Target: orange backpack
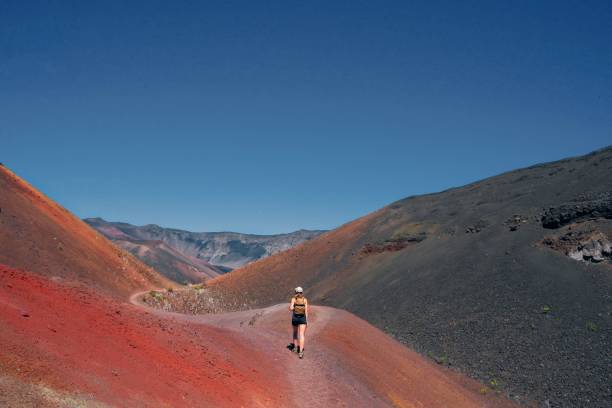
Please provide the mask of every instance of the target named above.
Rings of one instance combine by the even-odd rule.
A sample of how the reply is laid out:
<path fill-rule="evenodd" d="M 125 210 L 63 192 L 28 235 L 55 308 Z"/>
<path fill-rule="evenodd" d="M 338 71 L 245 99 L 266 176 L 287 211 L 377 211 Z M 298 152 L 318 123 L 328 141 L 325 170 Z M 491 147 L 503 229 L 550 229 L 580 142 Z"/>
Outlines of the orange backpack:
<path fill-rule="evenodd" d="M 295 299 L 294 304 L 294 311 L 293 309 L 294 314 L 299 315 L 305 315 L 306 303 L 306 298 L 302 296 L 295 296 L 294 299 Z"/>

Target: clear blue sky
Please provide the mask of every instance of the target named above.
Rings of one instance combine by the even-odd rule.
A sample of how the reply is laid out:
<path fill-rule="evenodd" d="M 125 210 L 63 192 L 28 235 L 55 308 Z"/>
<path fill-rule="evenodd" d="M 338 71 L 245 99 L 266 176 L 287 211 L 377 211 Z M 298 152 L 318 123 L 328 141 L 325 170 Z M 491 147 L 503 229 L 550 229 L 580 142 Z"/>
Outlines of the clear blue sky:
<path fill-rule="evenodd" d="M 406 196 L 445 189 L 519 167 L 585 153 L 612 143 L 612 1 L 227 1 L 148 1 L 139 2 L 41 1 L 0 1 L 0 161 L 81 217 L 96 216 L 139 224 L 151 223 L 199 231 L 227 230 L 274 234 L 302 228 L 331 228 Z"/>

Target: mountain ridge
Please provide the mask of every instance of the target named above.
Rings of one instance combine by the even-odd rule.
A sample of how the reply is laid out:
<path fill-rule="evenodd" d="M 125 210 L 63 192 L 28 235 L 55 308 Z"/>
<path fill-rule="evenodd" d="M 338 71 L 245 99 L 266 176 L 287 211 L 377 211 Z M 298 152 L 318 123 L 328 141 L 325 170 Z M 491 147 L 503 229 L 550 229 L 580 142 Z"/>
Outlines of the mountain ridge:
<path fill-rule="evenodd" d="M 186 256 L 207 262 L 214 268 L 221 268 L 224 272 L 244 265 L 249 262 L 264 258 L 270 255 L 290 248 L 325 232 L 320 230 L 298 230 L 293 232 L 273 235 L 262 235 L 231 232 L 195 232 L 179 229 L 162 227 L 156 224 L 150 224 L 138 226 L 123 222 L 109 222 L 100 217 L 83 219 L 86 222 L 112 240 L 130 240 L 161 241 L 175 250 Z"/>
<path fill-rule="evenodd" d="M 0 263 L 48 276 L 54 276 L 65 280 L 86 281 L 116 296 L 124 296 L 136 289 L 166 287 L 172 285 L 169 281 L 128 253 L 123 251 L 108 241 L 99 233 L 4 166 L 0 166 L 0 247 Z"/>
<path fill-rule="evenodd" d="M 594 399 L 602 406 L 610 402 L 612 373 L 604 363 L 608 358 L 607 340 L 612 326 L 612 305 L 608 299 L 612 289 L 612 269 L 609 246 L 612 235 L 612 199 L 612 146 L 588 154 L 510 171 L 462 186 L 434 193 L 402 199 L 285 252 L 253 263 L 210 281 L 210 287 L 221 297 L 231 297 L 243 293 L 249 308 L 279 301 L 282 297 L 275 288 L 304 286 L 311 301 L 349 310 L 422 353 L 447 362 L 483 381 L 495 380 L 511 393 L 564 407 L 583 405 Z"/>

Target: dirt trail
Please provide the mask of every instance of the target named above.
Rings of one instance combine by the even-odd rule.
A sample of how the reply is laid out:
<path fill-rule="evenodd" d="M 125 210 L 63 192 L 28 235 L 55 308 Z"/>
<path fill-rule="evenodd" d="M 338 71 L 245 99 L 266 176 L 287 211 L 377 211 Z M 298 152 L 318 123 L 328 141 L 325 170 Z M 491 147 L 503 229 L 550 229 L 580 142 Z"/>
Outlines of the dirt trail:
<path fill-rule="evenodd" d="M 305 358 L 301 360 L 285 348 L 291 339 L 291 329 L 289 325 L 289 313 L 286 305 L 280 304 L 268 308 L 216 315 L 199 316 L 188 319 L 194 322 L 209 324 L 236 331 L 248 338 L 249 347 L 256 347 L 260 350 L 264 350 L 281 364 L 286 375 L 287 382 L 278 386 L 291 388 L 291 394 L 299 398 L 297 405 L 306 407 L 353 406 L 350 401 L 358 400 L 363 407 L 390 406 L 378 400 L 374 392 L 362 384 L 359 380 L 343 369 L 341 364 L 330 352 L 323 342 L 319 341 L 319 336 L 333 317 L 335 309 L 331 308 L 311 306 L 309 324 L 306 337 Z"/>
<path fill-rule="evenodd" d="M 345 373 L 340 373 L 338 365 L 333 363 L 328 352 L 316 338 L 330 320 L 334 309 L 323 307 L 311 307 L 306 339 L 306 354 L 304 359 L 300 360 L 297 355 L 286 348 L 291 339 L 291 329 L 289 325 L 287 305 L 279 304 L 268 308 L 218 314 L 198 315 L 194 316 L 155 310 L 154 313 L 194 324 L 203 324 L 234 331 L 242 340 L 246 347 L 262 351 L 283 367 L 283 371 L 286 375 L 286 382 L 277 385 L 282 388 L 290 389 L 289 394 L 300 397 L 295 407 L 309 407 L 350 406 L 347 401 L 357 398 L 365 404 L 359 406 L 389 406 L 378 401 L 371 391 L 366 389 L 355 379 Z M 139 299 L 144 292 L 140 292 L 129 297 L 132 303 L 148 309 Z"/>
<path fill-rule="evenodd" d="M 269 356 L 285 373 L 285 382 L 279 381 L 278 387 L 293 397 L 296 407 L 463 407 L 513 407 L 512 403 L 497 396 L 483 395 L 479 392 L 481 385 L 435 365 L 391 339 L 373 327 L 347 312 L 329 307 L 311 306 L 308 330 L 306 334 L 305 358 L 301 360 L 286 348 L 291 338 L 288 305 L 280 304 L 262 309 L 206 315 L 186 315 L 156 310 L 152 313 L 196 325 L 211 326 L 234 332 L 247 349 L 253 349 Z M 139 301 L 139 293 L 131 296 L 131 302 L 141 307 L 151 310 Z"/>

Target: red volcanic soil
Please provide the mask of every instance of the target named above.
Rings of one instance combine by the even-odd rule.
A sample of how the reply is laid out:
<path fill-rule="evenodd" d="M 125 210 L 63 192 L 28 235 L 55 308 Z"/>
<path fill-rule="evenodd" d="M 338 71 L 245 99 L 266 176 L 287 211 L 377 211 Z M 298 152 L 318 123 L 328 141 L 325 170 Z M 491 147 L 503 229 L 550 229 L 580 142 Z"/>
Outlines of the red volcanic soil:
<path fill-rule="evenodd" d="M 159 286 L 169 286 L 170 282 L 129 254 L 118 248 L 82 221 L 38 191 L 5 167 L 0 166 L 0 263 L 23 269 L 47 276 L 57 276 L 94 285 L 112 294 L 124 298 L 135 290 Z"/>
<path fill-rule="evenodd" d="M 288 388 L 296 400 L 293 406 L 316 407 L 417 407 L 421 408 L 436 407 L 460 408 L 465 407 L 517 407 L 513 403 L 501 398 L 482 384 L 436 365 L 398 343 L 368 323 L 345 311 L 329 307 L 311 306 L 306 342 L 306 356 L 302 361 L 287 351 L 276 357 L 287 374 Z M 203 322 L 246 334 L 254 346 L 270 355 L 276 355 L 288 342 L 288 316 L 287 305 L 282 304 L 260 309 L 214 315 L 182 317 L 186 321 Z"/>
<path fill-rule="evenodd" d="M 188 316 L 150 310 L 140 306 L 120 302 L 84 286 L 49 280 L 35 274 L 0 266 L 0 405 L 17 406 L 57 406 L 63 403 L 86 404 L 102 403 L 114 406 L 315 407 L 344 406 L 447 407 L 511 407 L 510 403 L 492 395 L 480 395 L 478 384 L 432 364 L 388 337 L 370 325 L 347 312 L 325 307 L 313 307 L 307 339 L 306 356 L 302 361 L 285 348 L 289 338 L 288 313 L 284 304 L 264 309 L 205 316 Z"/>
<path fill-rule="evenodd" d="M 286 391 L 276 386 L 283 375 L 281 366 L 258 350 L 242 347 L 240 336 L 233 335 L 226 330 L 199 324 L 187 324 L 171 317 L 154 315 L 137 306 L 119 302 L 108 296 L 102 296 L 83 286 L 65 285 L 36 275 L 2 266 L 0 272 L 0 406 L 44 405 L 53 406 L 56 400 L 64 402 L 74 400 L 84 403 L 101 402 L 115 406 L 212 406 L 219 407 L 260 406 L 289 406 Z"/>

